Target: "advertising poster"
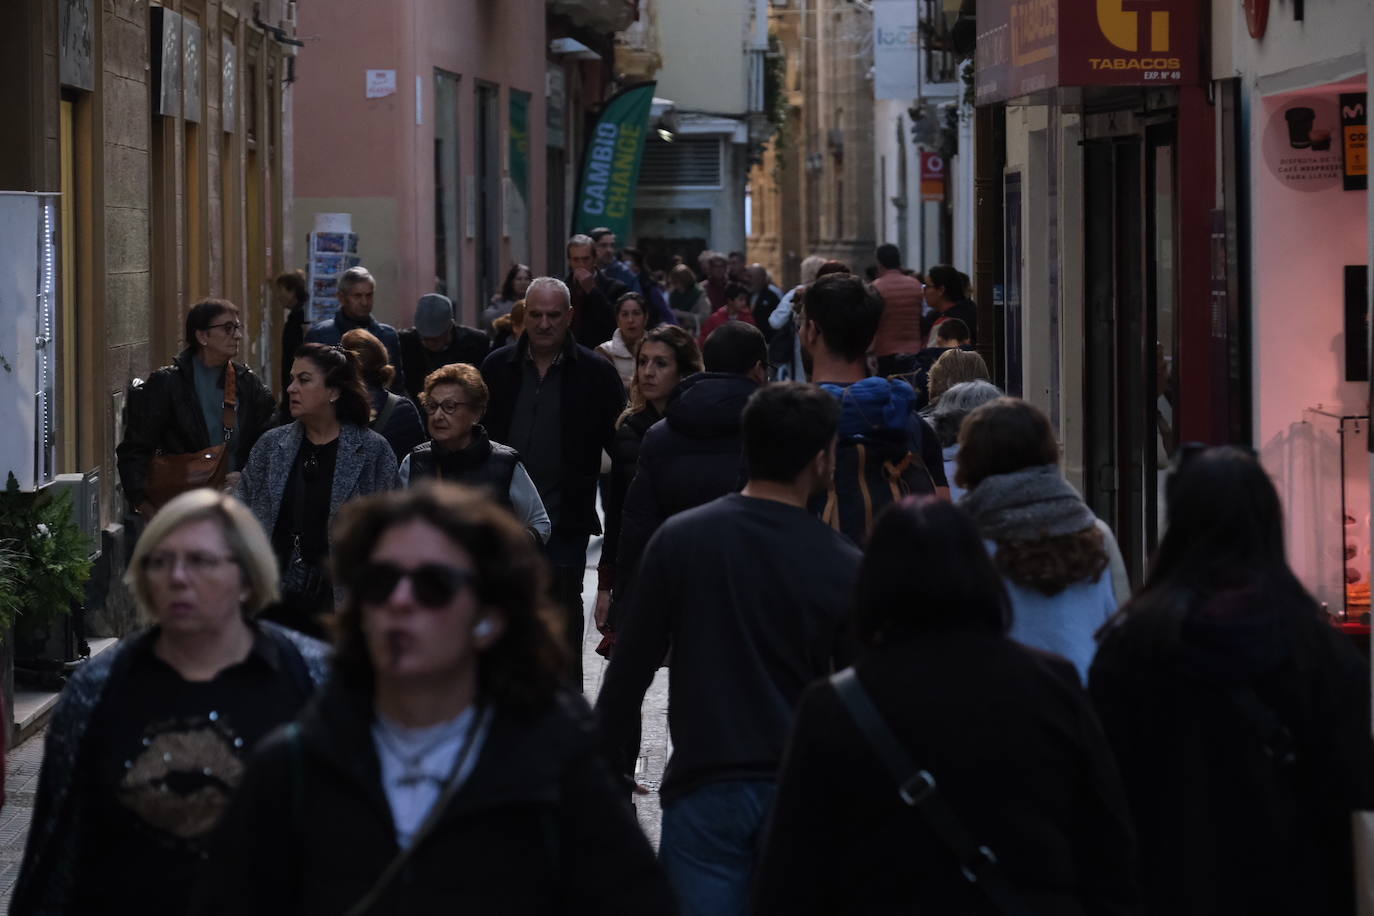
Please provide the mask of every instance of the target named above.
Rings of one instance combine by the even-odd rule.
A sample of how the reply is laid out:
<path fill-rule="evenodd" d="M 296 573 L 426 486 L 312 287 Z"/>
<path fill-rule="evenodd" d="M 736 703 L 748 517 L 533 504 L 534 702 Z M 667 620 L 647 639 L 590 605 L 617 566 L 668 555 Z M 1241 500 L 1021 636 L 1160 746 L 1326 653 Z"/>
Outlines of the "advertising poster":
<path fill-rule="evenodd" d="M 1286 187 L 1305 192 L 1327 190 L 1341 186 L 1343 179 L 1340 112 L 1337 96 L 1300 96 L 1283 102 L 1271 111 L 1262 140 L 1262 149 L 1265 165 Z"/>
<path fill-rule="evenodd" d="M 1368 134 L 1367 93 L 1347 93 L 1339 96 L 1344 191 L 1367 190 L 1368 182 Z"/>
<path fill-rule="evenodd" d="M 621 240 L 628 239 L 643 150 L 656 82 L 645 82 L 628 87 L 606 102 L 593 130 L 589 132 L 575 204 L 573 232 L 583 233 L 600 226 L 609 227 Z"/>

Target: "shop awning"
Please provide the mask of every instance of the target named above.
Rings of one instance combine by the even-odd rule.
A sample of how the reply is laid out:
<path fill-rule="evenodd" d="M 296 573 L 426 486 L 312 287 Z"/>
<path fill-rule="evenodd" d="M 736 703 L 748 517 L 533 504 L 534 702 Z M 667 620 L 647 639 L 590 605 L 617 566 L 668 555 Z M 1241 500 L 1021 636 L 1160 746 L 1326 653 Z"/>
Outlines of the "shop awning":
<path fill-rule="evenodd" d="M 1194 0 L 982 0 L 978 3 L 975 63 L 975 98 L 978 105 L 997 102 L 1060 86 L 1174 86 L 1195 84 L 1202 78 L 1200 5 Z"/>

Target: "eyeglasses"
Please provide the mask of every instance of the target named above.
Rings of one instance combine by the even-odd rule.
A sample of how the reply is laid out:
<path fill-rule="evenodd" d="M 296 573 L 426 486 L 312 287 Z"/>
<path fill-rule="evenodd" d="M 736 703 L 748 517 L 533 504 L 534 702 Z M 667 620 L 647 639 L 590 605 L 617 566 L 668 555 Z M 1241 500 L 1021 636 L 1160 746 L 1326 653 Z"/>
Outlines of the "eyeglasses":
<path fill-rule="evenodd" d="M 352 590 L 358 599 L 365 604 L 380 605 L 386 602 L 402 579 L 410 579 L 413 594 L 418 603 L 427 608 L 440 608 L 452 601 L 463 589 L 470 586 L 475 577 L 472 571 L 437 563 L 426 563 L 408 571 L 389 563 L 370 563 L 358 570 Z"/>
<path fill-rule="evenodd" d="M 423 406 L 426 412 L 431 415 L 441 412 L 447 415 L 453 415 L 459 408 L 472 409 L 473 405 L 468 402 L 463 402 L 450 399 L 441 402 L 425 401 Z"/>
<path fill-rule="evenodd" d="M 227 335 L 232 335 L 243 331 L 244 325 L 237 321 L 231 321 L 207 326 L 205 330 L 224 329 Z"/>
<path fill-rule="evenodd" d="M 207 575 L 226 563 L 237 564 L 237 559 L 230 555 L 221 555 L 198 551 L 191 551 L 184 554 L 179 554 L 172 552 L 158 552 L 149 554 L 143 558 L 143 567 L 145 572 L 152 575 L 170 575 L 180 560 L 188 574 L 199 577 Z"/>

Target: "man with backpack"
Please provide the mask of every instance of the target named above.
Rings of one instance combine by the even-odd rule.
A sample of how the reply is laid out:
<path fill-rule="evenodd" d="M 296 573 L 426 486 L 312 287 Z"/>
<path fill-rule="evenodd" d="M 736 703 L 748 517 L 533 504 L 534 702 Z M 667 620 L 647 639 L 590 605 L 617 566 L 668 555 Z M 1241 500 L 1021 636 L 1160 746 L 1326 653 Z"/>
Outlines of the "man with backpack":
<path fill-rule="evenodd" d="M 883 310 L 882 298 L 859 278 L 845 272 L 820 276 L 807 290 L 800 339 L 812 362 L 812 380 L 842 403 L 835 477 L 828 491 L 813 502 L 823 519 L 862 546 L 872 529 L 873 520 L 882 508 L 910 494 L 949 494 L 940 445 L 932 429 L 915 410 L 915 392 L 907 382 L 868 375 L 866 356 L 877 330 Z"/>

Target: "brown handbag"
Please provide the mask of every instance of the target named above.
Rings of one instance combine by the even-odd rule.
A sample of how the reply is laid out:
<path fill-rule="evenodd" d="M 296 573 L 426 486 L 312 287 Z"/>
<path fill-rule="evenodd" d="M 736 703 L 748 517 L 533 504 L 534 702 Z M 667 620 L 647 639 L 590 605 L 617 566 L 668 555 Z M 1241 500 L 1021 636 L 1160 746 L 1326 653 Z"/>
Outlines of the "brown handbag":
<path fill-rule="evenodd" d="M 222 421 L 224 432 L 224 443 L 190 453 L 174 454 L 155 453 L 151 463 L 145 493 L 146 500 L 155 511 L 181 493 L 203 487 L 220 489 L 228 473 L 228 456 L 236 426 L 236 373 L 231 361 L 226 366 Z"/>

